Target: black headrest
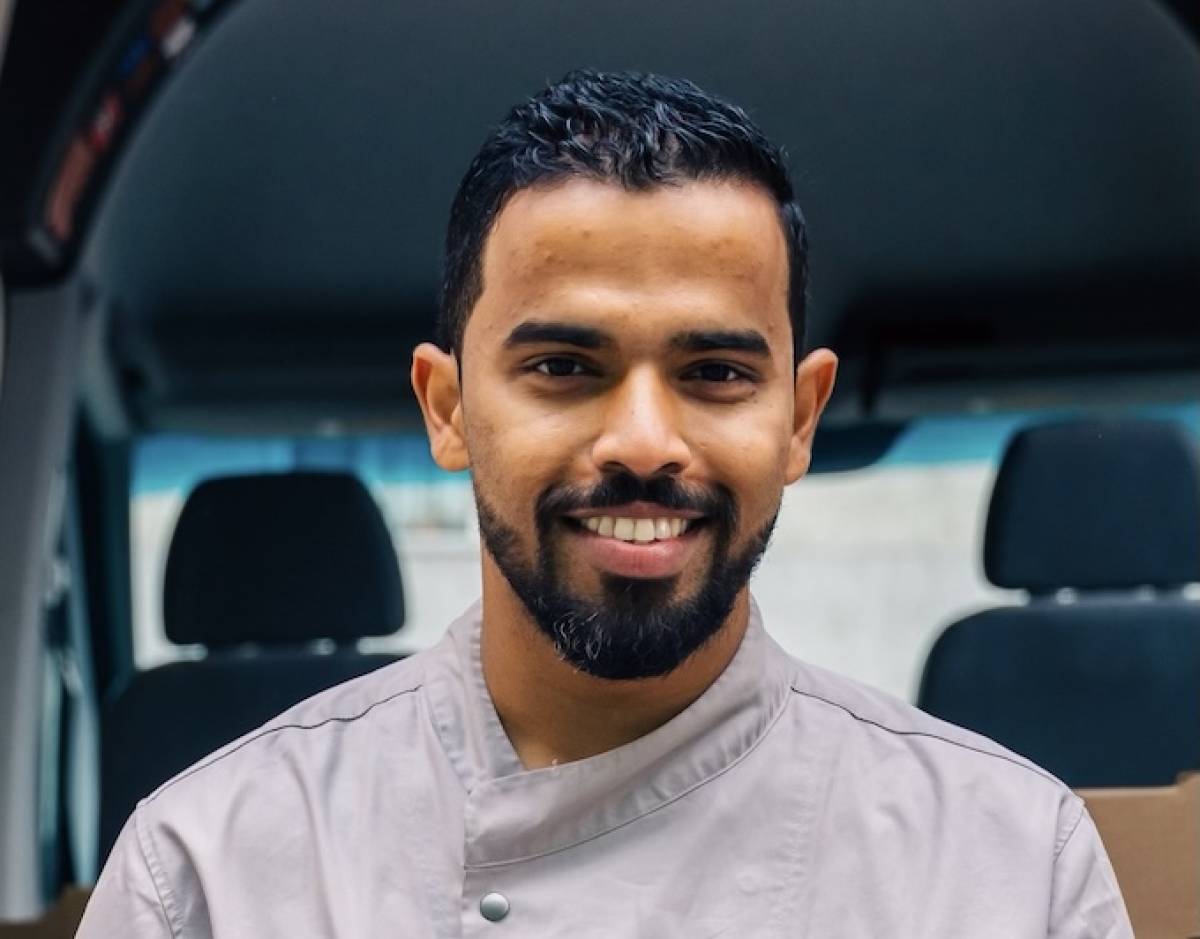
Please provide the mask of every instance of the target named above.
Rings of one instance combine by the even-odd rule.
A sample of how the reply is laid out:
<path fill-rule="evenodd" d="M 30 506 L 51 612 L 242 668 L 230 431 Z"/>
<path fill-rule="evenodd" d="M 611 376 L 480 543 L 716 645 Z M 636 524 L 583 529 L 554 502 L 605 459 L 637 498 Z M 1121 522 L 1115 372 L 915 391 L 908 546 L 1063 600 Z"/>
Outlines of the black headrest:
<path fill-rule="evenodd" d="M 987 578 L 996 586 L 1046 592 L 1066 587 L 1080 589 L 1119 589 L 1143 586 L 1173 587 L 1200 580 L 1200 462 L 1195 445 L 1181 425 L 1164 421 L 1114 420 L 1049 424 L 1023 430 L 1012 439 L 1002 461 L 991 500 L 984 545 L 984 565 Z"/>
<path fill-rule="evenodd" d="M 365 636 L 390 635 L 404 623 L 404 603 L 398 561 L 387 526 L 372 496 L 355 476 L 340 473 L 296 473 L 215 478 L 201 483 L 189 496 L 177 523 L 167 559 L 164 594 L 164 620 L 167 637 L 177 644 L 201 643 L 210 647 L 252 642 L 277 645 L 329 639 L 344 643 Z"/>

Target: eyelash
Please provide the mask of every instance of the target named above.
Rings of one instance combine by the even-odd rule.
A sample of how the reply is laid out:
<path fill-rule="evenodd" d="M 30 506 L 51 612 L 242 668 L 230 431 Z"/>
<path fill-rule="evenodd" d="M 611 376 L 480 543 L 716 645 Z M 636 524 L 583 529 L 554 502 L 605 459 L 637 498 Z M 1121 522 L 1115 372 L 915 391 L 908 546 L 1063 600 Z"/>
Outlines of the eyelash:
<path fill-rule="evenodd" d="M 550 356 L 529 364 L 525 370 L 550 378 L 578 378 L 596 374 L 595 370 L 590 370 L 582 361 L 566 356 Z M 733 378 L 713 379 L 706 381 L 711 384 L 733 384 L 739 381 L 754 381 L 755 377 L 743 368 L 726 362 L 703 362 L 691 367 L 685 374 L 685 378 L 706 369 L 722 369 Z M 542 368 L 550 363 L 566 363 L 579 370 L 568 374 L 553 374 Z"/>
<path fill-rule="evenodd" d="M 551 378 L 571 378 L 582 377 L 590 373 L 585 365 L 578 360 L 565 356 L 550 356 L 530 364 L 526 370 Z M 567 363 L 581 371 L 566 375 L 555 375 L 543 370 L 542 367 L 551 363 Z"/>
<path fill-rule="evenodd" d="M 731 364 L 722 362 L 706 362 L 693 367 L 688 374 L 696 373 L 704 369 L 722 369 L 733 375 L 732 379 L 728 378 L 711 381 L 715 384 L 731 384 L 738 381 L 750 381 L 754 379 L 744 370 Z"/>

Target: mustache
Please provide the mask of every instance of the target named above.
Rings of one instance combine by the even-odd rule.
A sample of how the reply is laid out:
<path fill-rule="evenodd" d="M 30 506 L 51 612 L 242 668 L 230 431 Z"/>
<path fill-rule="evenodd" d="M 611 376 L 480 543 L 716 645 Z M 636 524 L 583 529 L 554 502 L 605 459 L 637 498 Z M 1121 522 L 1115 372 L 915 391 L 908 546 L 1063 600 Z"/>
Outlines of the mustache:
<path fill-rule="evenodd" d="M 536 511 L 539 527 L 549 526 L 558 516 L 571 511 L 606 508 L 636 502 L 646 502 L 673 510 L 696 511 L 732 529 L 736 520 L 737 502 L 731 491 L 723 486 L 704 487 L 685 483 L 671 476 L 642 477 L 622 471 L 604 477 L 593 486 L 553 486 L 544 491 L 538 500 Z"/>

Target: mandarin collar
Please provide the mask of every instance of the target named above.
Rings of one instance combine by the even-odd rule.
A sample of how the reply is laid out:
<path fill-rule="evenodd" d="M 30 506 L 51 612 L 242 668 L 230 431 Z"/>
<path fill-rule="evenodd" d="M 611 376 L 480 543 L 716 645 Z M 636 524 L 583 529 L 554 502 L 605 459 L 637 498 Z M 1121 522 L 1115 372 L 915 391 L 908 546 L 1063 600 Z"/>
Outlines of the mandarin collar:
<path fill-rule="evenodd" d="M 451 626 L 426 675 L 431 717 L 444 750 L 466 789 L 465 823 L 467 868 L 487 868 L 542 856 L 590 840 L 660 808 L 730 768 L 752 750 L 784 710 L 791 678 L 790 659 L 766 634 L 757 604 L 751 599 L 748 629 L 735 655 L 721 675 L 690 706 L 658 729 L 621 747 L 577 761 L 531 770 L 524 769 L 500 722 L 484 680 L 481 661 L 481 608 L 478 602 Z"/>

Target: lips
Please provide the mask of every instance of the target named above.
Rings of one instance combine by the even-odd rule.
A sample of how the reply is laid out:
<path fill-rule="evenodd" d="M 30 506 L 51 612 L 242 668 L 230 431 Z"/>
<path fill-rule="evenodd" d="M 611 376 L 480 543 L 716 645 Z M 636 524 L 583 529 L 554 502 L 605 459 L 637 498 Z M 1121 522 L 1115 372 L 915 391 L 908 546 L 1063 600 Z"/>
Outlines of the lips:
<path fill-rule="evenodd" d="M 697 530 L 701 527 L 702 519 L 697 513 L 674 511 L 646 503 L 632 503 L 601 510 L 595 509 L 569 513 L 569 528 L 578 539 L 578 548 L 587 561 L 604 573 L 633 578 L 665 578 L 677 575 L 684 569 L 695 547 Z"/>

